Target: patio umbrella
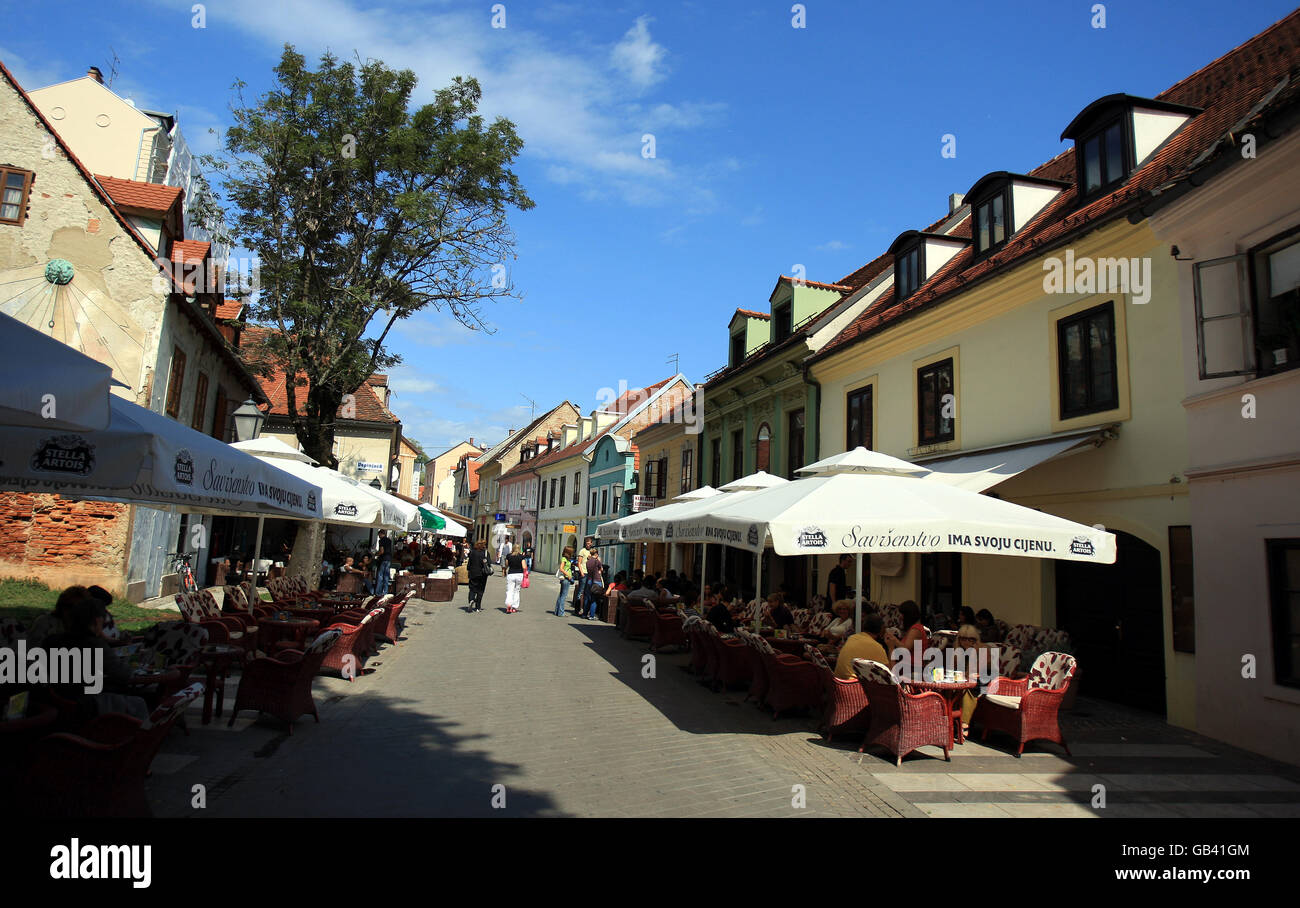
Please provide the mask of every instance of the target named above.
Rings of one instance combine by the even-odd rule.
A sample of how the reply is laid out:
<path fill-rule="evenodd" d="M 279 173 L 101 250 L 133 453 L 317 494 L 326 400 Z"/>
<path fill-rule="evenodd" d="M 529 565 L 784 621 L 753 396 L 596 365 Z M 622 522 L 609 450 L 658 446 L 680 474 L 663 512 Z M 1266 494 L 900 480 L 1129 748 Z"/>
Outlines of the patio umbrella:
<path fill-rule="evenodd" d="M 1008 502 L 940 483 L 922 481 L 912 476 L 878 473 L 849 472 L 821 474 L 781 486 L 747 494 L 743 498 L 717 502 L 716 507 L 699 518 L 715 535 L 726 534 L 727 543 L 761 553 L 768 537 L 777 555 L 891 552 L 961 552 L 1084 561 L 1102 564 L 1115 562 L 1116 542 L 1111 533 Z"/>
<path fill-rule="evenodd" d="M 111 420 L 109 401 L 111 384 L 127 387 L 112 379 L 110 367 L 91 358 L 52 337 L 6 315 L 0 314 L 0 359 L 6 376 L 0 382 L 0 425 L 36 427 L 49 431 L 101 431 L 107 429 Z"/>
<path fill-rule="evenodd" d="M 110 422 L 107 429 L 81 432 L 29 427 L 7 428 L 0 436 L 0 489 L 33 493 L 54 493 L 70 499 L 103 500 L 205 513 L 264 515 L 318 520 L 321 515 L 321 488 L 157 413 L 110 395 Z"/>
<path fill-rule="evenodd" d="M 443 524 L 435 531 L 440 535 L 462 538 L 466 536 L 466 529 L 461 525 L 441 511 L 427 506 L 421 506 L 422 511 L 431 513 L 437 519 Z"/>

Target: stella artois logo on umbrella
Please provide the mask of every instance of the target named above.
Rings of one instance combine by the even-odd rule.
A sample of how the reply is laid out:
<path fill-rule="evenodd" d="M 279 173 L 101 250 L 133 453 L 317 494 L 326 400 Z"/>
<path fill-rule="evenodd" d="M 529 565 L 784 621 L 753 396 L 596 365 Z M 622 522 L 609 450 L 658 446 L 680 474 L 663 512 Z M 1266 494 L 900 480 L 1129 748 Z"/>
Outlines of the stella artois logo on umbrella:
<path fill-rule="evenodd" d="M 337 503 L 334 509 L 335 514 L 341 516 L 356 516 L 358 512 L 357 506 L 354 503 L 345 501 Z"/>
<path fill-rule="evenodd" d="M 797 541 L 797 545 L 802 548 L 824 548 L 827 544 L 827 539 L 825 534 L 820 528 L 814 527 L 806 527 L 798 534 Z"/>
<path fill-rule="evenodd" d="M 307 506 L 308 510 L 315 512 L 317 509 L 316 495 L 314 491 L 309 491 L 307 495 Z"/>
<path fill-rule="evenodd" d="M 1072 541 L 1070 547 L 1071 553 L 1081 555 L 1094 555 L 1094 549 L 1093 544 L 1087 537 L 1077 536 Z"/>
<path fill-rule="evenodd" d="M 175 461 L 174 470 L 176 482 L 192 486 L 194 473 L 192 457 L 187 449 L 183 449 L 178 452 Z"/>
<path fill-rule="evenodd" d="M 751 524 L 748 529 L 748 533 L 747 537 L 749 545 L 753 546 L 757 546 L 759 542 L 759 530 L 757 524 Z"/>
<path fill-rule="evenodd" d="M 664 536 L 665 539 L 669 539 L 673 538 L 673 527 L 671 523 L 666 526 Z"/>
<path fill-rule="evenodd" d="M 94 445 L 88 443 L 81 435 L 69 434 L 46 439 L 32 456 L 31 467 L 35 471 L 67 473 L 85 476 L 90 474 L 95 467 Z"/>

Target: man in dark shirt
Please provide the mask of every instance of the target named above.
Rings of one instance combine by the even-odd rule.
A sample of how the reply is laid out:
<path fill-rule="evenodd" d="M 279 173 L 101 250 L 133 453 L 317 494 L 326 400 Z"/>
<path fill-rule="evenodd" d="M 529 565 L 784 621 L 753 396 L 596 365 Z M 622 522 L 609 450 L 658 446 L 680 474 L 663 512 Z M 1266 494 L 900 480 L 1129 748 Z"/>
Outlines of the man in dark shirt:
<path fill-rule="evenodd" d="M 379 549 L 375 588 L 375 595 L 382 596 L 386 594 L 390 578 L 389 574 L 392 555 L 392 541 L 388 538 L 387 530 L 380 529 L 379 534 L 378 545 Z"/>
<path fill-rule="evenodd" d="M 846 553 L 840 555 L 836 566 L 830 571 L 828 579 L 827 598 L 832 605 L 836 602 L 849 596 L 849 589 L 847 585 L 846 572 L 847 567 L 851 564 L 853 556 Z"/>
<path fill-rule="evenodd" d="M 715 597 L 714 604 L 707 614 L 707 619 L 717 628 L 720 633 L 733 633 L 735 628 L 731 615 L 726 602 L 719 598 Z"/>

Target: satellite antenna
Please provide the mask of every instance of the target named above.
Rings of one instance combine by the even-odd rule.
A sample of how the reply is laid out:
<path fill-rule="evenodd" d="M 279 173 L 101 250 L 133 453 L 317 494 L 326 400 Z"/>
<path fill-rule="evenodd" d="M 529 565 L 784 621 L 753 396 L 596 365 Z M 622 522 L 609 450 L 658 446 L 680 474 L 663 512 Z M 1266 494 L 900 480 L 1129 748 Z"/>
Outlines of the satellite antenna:
<path fill-rule="evenodd" d="M 679 354 L 675 353 L 670 355 L 669 359 L 665 361 L 672 363 L 674 371 L 674 375 L 680 372 L 678 364 L 679 360 Z"/>

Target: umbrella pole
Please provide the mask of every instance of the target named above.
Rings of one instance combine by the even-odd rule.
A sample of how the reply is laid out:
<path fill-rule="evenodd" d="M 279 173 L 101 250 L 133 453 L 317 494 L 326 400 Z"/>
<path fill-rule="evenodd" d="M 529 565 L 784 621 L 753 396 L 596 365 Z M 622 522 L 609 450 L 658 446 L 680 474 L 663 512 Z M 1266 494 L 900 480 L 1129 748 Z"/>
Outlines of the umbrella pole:
<path fill-rule="evenodd" d="M 856 573 L 855 596 L 855 632 L 861 632 L 862 624 L 862 553 L 856 553 Z"/>
<path fill-rule="evenodd" d="M 755 554 L 756 559 L 755 576 L 755 594 L 754 629 L 757 634 L 761 628 L 762 592 L 761 586 L 763 549 L 758 550 Z"/>
<path fill-rule="evenodd" d="M 253 589 L 256 594 L 257 588 L 257 578 L 258 568 L 261 560 L 260 556 L 263 533 L 264 517 L 259 515 L 258 520 L 255 545 L 253 554 L 252 577 Z"/>
<path fill-rule="evenodd" d="M 708 542 L 702 543 L 702 552 L 700 574 L 700 597 L 699 604 L 701 607 L 701 611 L 704 611 L 704 599 L 703 601 L 704 588 L 707 584 L 707 552 Z"/>

